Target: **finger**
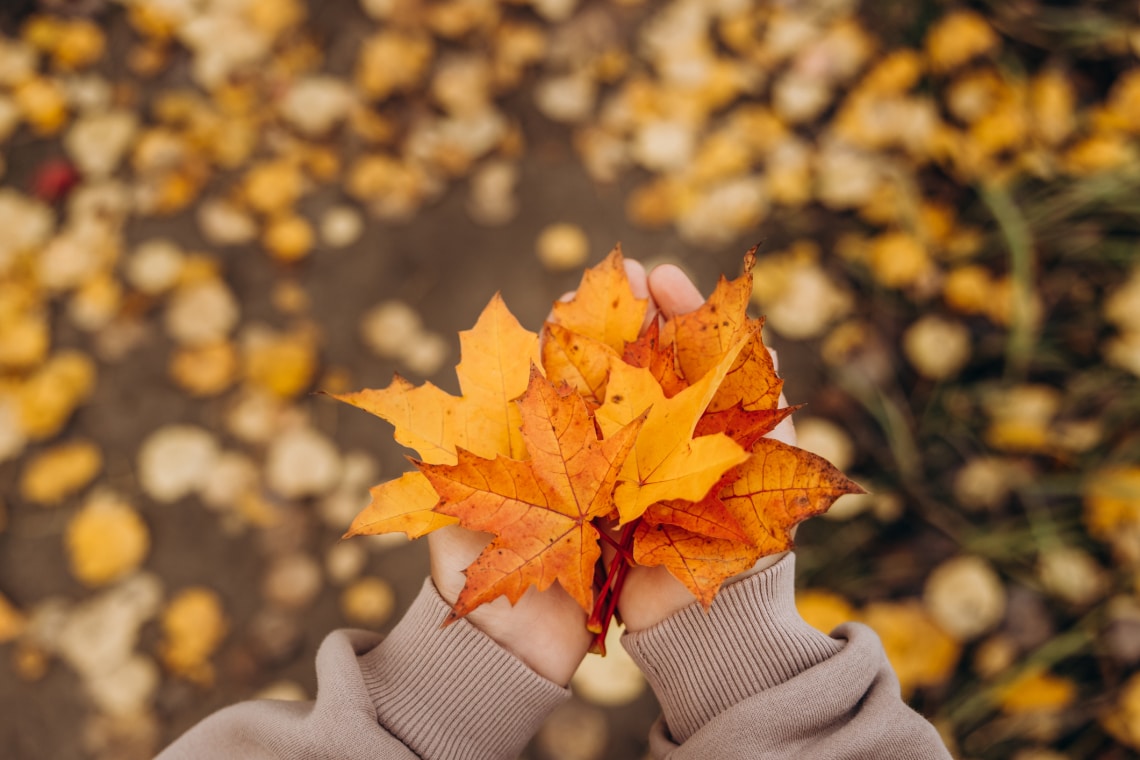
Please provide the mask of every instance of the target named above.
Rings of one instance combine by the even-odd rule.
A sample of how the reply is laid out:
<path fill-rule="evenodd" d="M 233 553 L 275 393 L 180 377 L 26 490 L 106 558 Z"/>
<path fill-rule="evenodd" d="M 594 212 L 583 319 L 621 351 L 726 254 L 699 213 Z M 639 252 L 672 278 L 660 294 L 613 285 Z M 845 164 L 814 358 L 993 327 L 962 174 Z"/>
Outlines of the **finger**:
<path fill-rule="evenodd" d="M 634 296 L 639 299 L 648 299 L 647 307 L 642 326 L 642 332 L 656 319 L 658 312 L 657 305 L 650 292 L 648 282 L 648 277 L 644 266 L 638 261 L 629 258 L 622 260 L 630 287 Z"/>
<path fill-rule="evenodd" d="M 649 298 L 648 278 L 644 266 L 637 260 L 627 258 L 623 260 L 623 264 L 630 287 L 635 297 L 640 298 Z"/>
<path fill-rule="evenodd" d="M 665 264 L 655 268 L 648 276 L 649 291 L 662 313 L 667 317 L 688 313 L 697 309 L 705 302 L 700 292 L 685 273 L 678 266 Z"/>

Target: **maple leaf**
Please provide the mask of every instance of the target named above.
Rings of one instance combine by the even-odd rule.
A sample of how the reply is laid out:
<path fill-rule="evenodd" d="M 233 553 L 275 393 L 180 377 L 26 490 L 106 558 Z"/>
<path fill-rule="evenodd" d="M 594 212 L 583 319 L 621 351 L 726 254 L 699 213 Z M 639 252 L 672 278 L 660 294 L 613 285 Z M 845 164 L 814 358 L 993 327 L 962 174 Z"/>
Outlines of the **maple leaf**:
<path fill-rule="evenodd" d="M 426 477 L 419 471 L 404 472 L 399 478 L 371 487 L 370 492 L 371 502 L 354 519 L 344 538 L 360 535 L 370 535 L 393 532 L 405 532 L 409 539 L 415 539 L 441 527 L 459 522 L 455 518 L 433 510 L 439 499 Z"/>
<path fill-rule="evenodd" d="M 622 467 L 645 420 L 641 415 L 600 441 L 585 401 L 568 386 L 557 389 L 534 368 L 531 373 L 529 386 L 518 405 L 521 412 L 521 433 L 531 459 L 522 461 L 501 456 L 487 460 L 460 448 L 456 465 L 422 463 L 418 465 L 440 497 L 436 511 L 456 517 L 465 528 L 493 533 L 496 537 L 466 571 L 466 583 L 457 600 L 449 620 L 461 617 L 476 607 L 502 595 L 515 603 L 531 584 L 543 591 L 556 581 L 588 612 L 592 608 L 595 565 L 600 556 L 599 533 L 591 521 L 613 511 L 613 492 Z"/>
<path fill-rule="evenodd" d="M 548 378 L 553 382 L 567 382 L 585 396 L 599 402 L 604 398 L 605 387 L 609 372 L 610 359 L 615 353 L 610 347 L 600 341 L 584 336 L 556 323 L 547 322 L 544 326 L 542 349 L 542 360 Z"/>
<path fill-rule="evenodd" d="M 780 422 L 802 407 L 802 405 L 774 409 L 746 410 L 741 402 L 736 405 L 723 410 L 706 412 L 697 423 L 694 435 L 699 436 L 721 433 L 726 434 L 745 450 L 750 450 L 757 441 L 774 430 Z"/>
<path fill-rule="evenodd" d="M 809 452 L 771 439 L 762 438 L 753 445 L 751 456 L 738 469 L 738 477 L 722 489 L 719 496 L 729 510 L 737 519 L 762 556 L 786 550 L 792 547 L 791 529 L 799 522 L 826 511 L 836 499 L 842 495 L 864 493 L 862 488 L 847 478 L 825 459 Z"/>
<path fill-rule="evenodd" d="M 641 566 L 663 566 L 697 598 L 705 609 L 710 606 L 715 595 L 725 580 L 752 567 L 760 555 L 755 547 L 732 540 L 701 535 L 675 525 L 655 524 L 642 521 L 634 532 L 633 558 Z"/>
<path fill-rule="evenodd" d="M 537 334 L 523 329 L 497 293 L 481 314 L 474 328 L 460 333 L 461 360 L 456 370 L 462 395 L 456 398 L 429 382 L 418 388 L 397 375 L 385 389 L 368 389 L 332 397 L 381 417 L 395 425 L 395 437 L 398 442 L 417 451 L 422 461 L 430 463 L 454 463 L 460 446 L 485 458 L 499 454 L 521 457 L 526 455 L 519 431 L 519 411 L 514 401 L 526 390 L 532 364 L 539 360 Z"/>
<path fill-rule="evenodd" d="M 750 337 L 734 366 L 729 370 L 710 404 L 710 411 L 721 411 L 740 403 L 747 410 L 776 409 L 783 383 L 776 373 L 771 355 L 764 344 L 761 331 L 763 320 L 748 318 L 746 313 L 752 291 L 754 249 L 746 255 L 743 275 L 731 281 L 721 276 L 713 293 L 703 305 L 694 311 L 674 317 L 667 322 L 664 340 L 674 341 L 681 373 L 690 383 L 702 376 L 718 363 L 725 352 L 745 335 Z"/>
<path fill-rule="evenodd" d="M 696 502 L 677 499 L 653 503 L 640 518 L 647 525 L 669 525 L 683 528 L 691 532 L 712 538 L 718 538 L 738 542 L 750 546 L 752 542 L 740 523 L 719 497 L 719 493 L 723 484 L 731 475 L 722 478 L 702 500 Z"/>
<path fill-rule="evenodd" d="M 864 491 L 821 457 L 780 442 L 762 438 L 755 442 L 750 459 L 727 473 L 713 494 L 681 513 L 654 504 L 634 532 L 633 556 L 638 565 L 662 565 L 697 597 L 706 609 L 725 580 L 751 567 L 759 558 L 793 548 L 792 528 L 803 520 L 825 512 L 839 496 Z M 733 526 L 742 528 L 748 540 L 733 539 L 721 532 Z M 715 509 L 723 508 L 736 519 L 730 522 L 719 521 Z"/>
<path fill-rule="evenodd" d="M 690 382 L 694 382 L 718 364 L 722 356 L 753 328 L 746 314 L 752 290 L 752 265 L 755 257 L 750 253 L 745 262 L 745 273 L 731 282 L 721 275 L 712 295 L 696 310 L 671 318 L 672 338 L 676 343 L 677 356 L 682 375 Z"/>
<path fill-rule="evenodd" d="M 661 387 L 666 398 L 671 398 L 689 385 L 677 370 L 674 344 L 661 340 L 659 323 L 655 319 L 637 340 L 626 344 L 623 354 L 623 360 L 632 366 L 648 369 Z"/>
<path fill-rule="evenodd" d="M 677 498 L 692 501 L 700 500 L 728 469 L 746 459 L 748 454 L 729 437 L 720 433 L 693 438 L 695 427 L 744 343 L 740 342 L 722 355 L 720 362 L 696 383 L 668 399 L 650 370 L 631 366 L 619 359 L 612 359 L 605 403 L 594 412 L 600 428 L 607 437 L 648 410 L 647 418 L 630 457 L 626 461 L 614 498 L 621 525 L 637 518 L 654 502 Z"/>
<path fill-rule="evenodd" d="M 635 340 L 641 331 L 649 300 L 635 297 L 624 269 L 620 243 L 610 253 L 599 265 L 586 270 L 572 300 L 555 302 L 553 306 L 554 321 L 569 330 L 601 343 L 620 353 L 627 342 Z"/>
<path fill-rule="evenodd" d="M 721 411 L 740 403 L 745 410 L 772 410 L 777 407 L 784 382 L 776 373 L 772 356 L 763 341 L 761 330 L 763 319 L 749 321 L 753 329 L 751 336 L 732 367 L 726 375 L 715 397 L 710 403 L 710 411 Z"/>

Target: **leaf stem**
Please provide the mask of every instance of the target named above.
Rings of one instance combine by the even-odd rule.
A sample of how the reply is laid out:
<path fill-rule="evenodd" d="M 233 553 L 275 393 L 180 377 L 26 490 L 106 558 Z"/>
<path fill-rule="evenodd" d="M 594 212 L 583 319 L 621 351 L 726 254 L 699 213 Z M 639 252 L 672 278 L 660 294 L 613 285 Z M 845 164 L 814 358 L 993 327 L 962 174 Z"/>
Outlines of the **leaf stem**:
<path fill-rule="evenodd" d="M 617 552 L 628 560 L 632 560 L 627 551 L 619 542 L 615 540 L 604 531 L 599 531 L 599 534 L 602 540 L 611 546 Z"/>
<path fill-rule="evenodd" d="M 589 651 L 605 656 L 605 637 L 617 610 L 617 604 L 629 569 L 633 566 L 632 553 L 633 536 L 641 519 L 637 519 L 623 527 L 619 541 L 615 548 L 617 552 L 606 574 L 606 578 L 599 592 L 598 599 L 587 622 L 587 628 L 595 634 Z"/>

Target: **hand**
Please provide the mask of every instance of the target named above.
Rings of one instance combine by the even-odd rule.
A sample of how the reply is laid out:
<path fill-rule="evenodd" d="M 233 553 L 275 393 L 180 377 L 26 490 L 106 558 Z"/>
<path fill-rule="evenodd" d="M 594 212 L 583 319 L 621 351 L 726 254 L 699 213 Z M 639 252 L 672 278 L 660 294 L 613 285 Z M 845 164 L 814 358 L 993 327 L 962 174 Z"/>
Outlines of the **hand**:
<path fill-rule="evenodd" d="M 632 567 L 625 580 L 618 602 L 618 608 L 627 630 L 638 631 L 652 626 L 696 601 L 695 597 L 663 567 Z M 647 276 L 639 264 L 627 261 L 627 272 L 636 296 L 652 298 L 650 312 L 655 318 L 658 312 L 667 317 L 694 311 L 704 303 L 704 298 L 685 274 L 677 266 L 665 265 L 657 267 Z M 762 557 L 752 568 L 727 580 L 726 585 L 762 571 L 777 563 L 787 552 Z M 768 437 L 793 445 L 797 442 L 791 420 L 787 417 Z M 779 404 L 786 407 L 786 399 L 781 395 Z"/>
<path fill-rule="evenodd" d="M 513 607 L 505 597 L 501 597 L 470 612 L 465 619 L 520 659 L 538 674 L 557 684 L 566 686 L 588 650 L 592 636 L 586 629 L 587 613 L 556 583 L 541 593 L 531 586 Z M 428 535 L 432 578 L 442 598 L 453 606 L 465 582 L 463 570 L 473 562 L 491 540 L 492 535 L 449 525 Z"/>
<path fill-rule="evenodd" d="M 558 684 L 566 685 L 589 649 L 593 636 L 586 628 L 587 613 L 556 583 L 541 593 L 531 586 L 513 607 L 506 598 L 499 598 L 470 612 L 465 619 L 519 658 L 537 673 Z M 489 534 L 449 526 L 428 534 L 432 579 L 442 599 L 454 605 L 465 583 L 463 571 L 475 560 L 493 537 Z M 626 260 L 626 272 L 639 298 L 647 296 L 647 277 L 644 269 L 638 262 Z M 656 316 L 655 306 L 651 303 L 645 326 Z M 573 292 L 563 295 L 563 301 L 573 297 Z"/>

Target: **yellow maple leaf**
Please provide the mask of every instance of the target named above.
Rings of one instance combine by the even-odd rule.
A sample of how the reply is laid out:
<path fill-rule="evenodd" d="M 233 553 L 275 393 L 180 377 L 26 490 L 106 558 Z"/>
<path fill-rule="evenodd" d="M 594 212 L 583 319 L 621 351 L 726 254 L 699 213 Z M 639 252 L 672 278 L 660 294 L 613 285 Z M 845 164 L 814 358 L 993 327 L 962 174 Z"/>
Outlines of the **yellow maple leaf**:
<path fill-rule="evenodd" d="M 697 501 L 703 498 L 727 470 L 749 458 L 747 452 L 726 435 L 719 433 L 693 438 L 695 427 L 745 343 L 742 339 L 721 356 L 721 360 L 696 383 L 668 399 L 650 370 L 631 366 L 619 358 L 611 360 L 605 403 L 594 413 L 599 425 L 607 438 L 648 410 L 648 416 L 635 444 L 633 454 L 626 460 L 614 498 L 621 524 L 638 518 L 653 503 L 670 499 Z"/>
<path fill-rule="evenodd" d="M 586 270 L 577 291 L 571 300 L 555 302 L 553 306 L 554 321 L 569 330 L 602 343 L 620 353 L 627 342 L 636 340 L 644 322 L 648 300 L 635 297 L 625 272 L 620 245 L 617 245 L 599 265 Z"/>
<path fill-rule="evenodd" d="M 611 358 L 617 355 L 615 351 L 602 342 L 574 332 L 560 324 L 547 322 L 544 326 L 542 357 L 547 376 L 552 382 L 565 382 L 585 396 L 599 402 L 604 399 L 605 387 L 608 377 Z"/>
<path fill-rule="evenodd" d="M 333 397 L 383 418 L 395 426 L 395 437 L 398 442 L 417 451 L 422 461 L 434 464 L 453 464 L 456 460 L 456 448 L 460 447 L 484 457 L 492 457 L 498 454 L 520 458 L 526 456 L 519 429 L 521 421 L 515 400 L 526 390 L 531 364 L 539 364 L 538 334 L 523 329 L 497 293 L 482 313 L 473 329 L 460 333 L 461 360 L 456 369 L 462 396 L 455 397 L 430 383 L 417 387 L 399 376 L 385 389 L 367 389 Z"/>
<path fill-rule="evenodd" d="M 455 464 L 458 447 L 488 458 L 501 454 L 521 459 L 527 454 L 520 435 L 521 418 L 515 401 L 526 389 L 532 364 L 538 364 L 538 335 L 522 328 L 497 293 L 482 313 L 473 329 L 460 333 L 461 361 L 456 370 L 462 394 L 457 398 L 430 383 L 417 387 L 397 375 L 387 389 L 370 389 L 332 396 L 393 423 L 397 442 L 417 451 L 422 461 L 432 464 Z M 454 518 L 432 511 L 438 499 L 421 472 L 412 472 L 372 488 L 370 504 L 355 518 L 346 536 L 402 531 L 412 539 L 454 522 Z"/>
<path fill-rule="evenodd" d="M 446 525 L 457 523 L 457 519 L 433 510 L 439 499 L 437 494 L 423 474 L 417 471 L 406 472 L 399 478 L 373 486 L 370 490 L 371 501 L 354 519 L 344 537 L 394 532 L 404 532 L 412 540 Z"/>

